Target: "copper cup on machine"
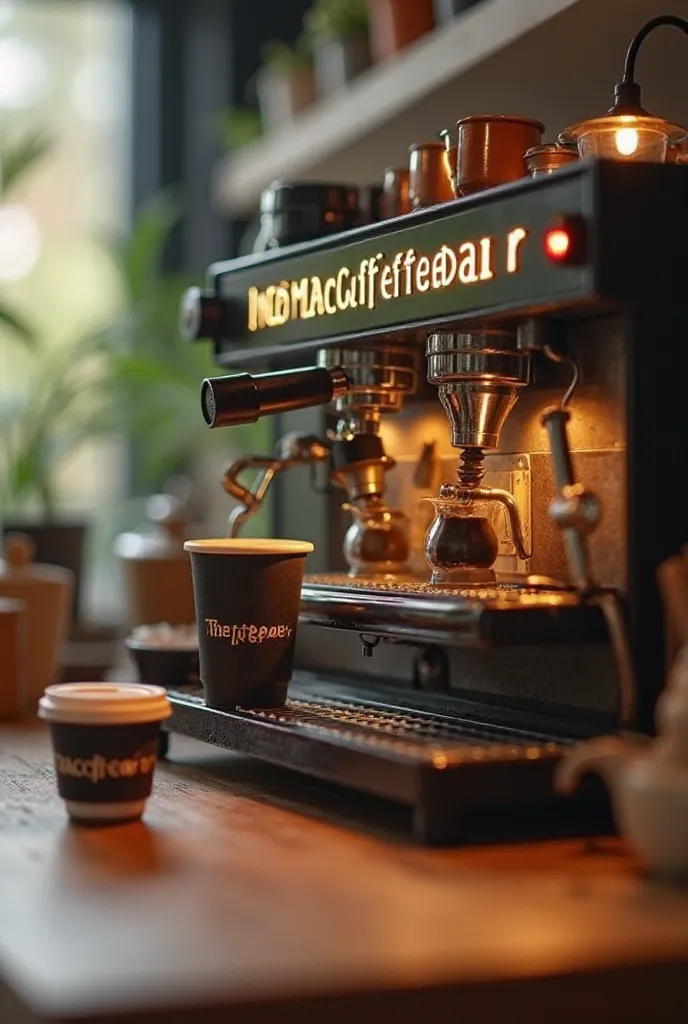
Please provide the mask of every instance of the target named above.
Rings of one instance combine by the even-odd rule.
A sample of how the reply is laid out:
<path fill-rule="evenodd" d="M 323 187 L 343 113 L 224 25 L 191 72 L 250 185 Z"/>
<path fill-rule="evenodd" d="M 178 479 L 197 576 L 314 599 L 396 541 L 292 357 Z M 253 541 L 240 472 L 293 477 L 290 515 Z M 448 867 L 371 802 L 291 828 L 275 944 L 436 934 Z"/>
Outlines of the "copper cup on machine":
<path fill-rule="evenodd" d="M 462 196 L 514 181 L 525 176 L 524 156 L 527 151 L 541 144 L 544 125 L 533 119 L 509 115 L 474 115 L 457 121 L 457 162 L 456 183 L 457 193 Z"/>
<path fill-rule="evenodd" d="M 384 172 L 382 190 L 382 195 L 380 201 L 380 210 L 383 219 L 389 219 L 410 212 L 412 208 L 409 191 L 409 185 L 410 173 L 408 168 L 386 168 Z"/>
<path fill-rule="evenodd" d="M 409 192 L 411 205 L 414 209 L 436 205 L 454 199 L 451 170 L 444 143 L 438 140 L 411 145 L 409 152 Z"/>
<path fill-rule="evenodd" d="M 579 156 L 577 146 L 564 143 L 546 143 L 527 150 L 522 159 L 527 176 L 536 177 L 548 176 L 560 168 L 578 160 Z"/>

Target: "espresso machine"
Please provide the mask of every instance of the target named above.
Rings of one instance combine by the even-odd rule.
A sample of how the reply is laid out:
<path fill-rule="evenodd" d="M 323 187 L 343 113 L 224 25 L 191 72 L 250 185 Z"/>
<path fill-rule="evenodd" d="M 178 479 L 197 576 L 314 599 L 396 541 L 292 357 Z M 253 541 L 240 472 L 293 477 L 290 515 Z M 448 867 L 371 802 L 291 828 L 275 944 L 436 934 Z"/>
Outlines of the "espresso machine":
<path fill-rule="evenodd" d="M 552 797 L 552 768 L 574 741 L 609 730 L 651 731 L 654 702 L 665 677 L 665 633 L 655 570 L 687 540 L 682 474 L 688 433 L 682 402 L 688 373 L 688 310 L 683 243 L 688 226 L 688 172 L 684 166 L 587 160 L 569 161 L 546 176 L 517 181 L 320 238 L 212 265 L 204 290 L 187 293 L 183 316 L 189 336 L 212 340 L 220 375 L 202 383 L 202 413 L 210 428 L 274 417 L 276 451 L 240 459 L 225 471 L 230 534 L 237 534 L 272 487 L 279 489 L 275 535 L 317 540 L 302 590 L 296 669 L 285 708 L 224 711 L 205 708 L 202 692 L 186 688 L 170 694 L 174 712 L 168 728 L 411 807 L 414 833 L 425 843 L 460 840 L 471 817 L 546 815 L 574 805 Z"/>

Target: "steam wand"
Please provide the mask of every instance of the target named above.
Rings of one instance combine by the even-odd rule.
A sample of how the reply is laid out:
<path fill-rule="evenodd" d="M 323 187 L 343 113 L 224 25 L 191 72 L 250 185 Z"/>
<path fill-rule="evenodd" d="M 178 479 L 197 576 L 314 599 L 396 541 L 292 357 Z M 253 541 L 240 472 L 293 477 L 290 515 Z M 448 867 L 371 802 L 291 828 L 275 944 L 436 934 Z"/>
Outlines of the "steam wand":
<path fill-rule="evenodd" d="M 294 370 L 257 374 L 244 373 L 205 379 L 201 387 L 201 408 L 206 424 L 211 428 L 254 423 L 263 416 L 325 404 L 346 394 L 351 386 L 342 368 L 307 367 Z M 313 475 L 316 463 L 329 459 L 329 450 L 320 439 L 312 435 L 291 433 L 281 439 L 275 456 L 246 456 L 226 467 L 223 476 L 224 491 L 240 502 L 228 519 L 228 537 L 236 537 L 244 524 L 259 511 L 273 479 L 278 472 L 302 465 L 310 465 Z M 259 470 L 250 488 L 239 483 L 239 477 L 247 469 Z"/>
<path fill-rule="evenodd" d="M 229 465 L 225 470 L 223 476 L 223 489 L 240 503 L 231 512 L 228 521 L 228 537 L 237 537 L 244 524 L 258 512 L 264 500 L 271 483 L 278 472 L 309 464 L 313 473 L 317 462 L 326 462 L 329 458 L 329 450 L 317 436 L 292 433 L 283 437 L 278 444 L 278 452 L 274 457 L 266 456 L 246 456 Z M 255 469 L 259 471 L 251 487 L 246 487 L 239 483 L 239 477 L 246 469 Z"/>
<path fill-rule="evenodd" d="M 372 362 L 366 352 L 346 352 L 348 373 L 339 365 L 338 352 L 319 354 L 319 358 L 333 365 L 258 374 L 243 373 L 204 380 L 201 389 L 201 407 L 205 421 L 211 429 L 255 422 L 263 416 L 334 402 L 340 415 L 336 432 L 324 441 L 313 435 L 290 433 L 280 440 L 275 455 L 257 455 L 240 458 L 224 469 L 223 489 L 239 503 L 228 518 L 228 535 L 235 538 L 244 524 L 258 512 L 277 473 L 308 464 L 313 488 L 318 491 L 317 463 L 329 463 L 328 480 L 344 488 L 350 500 L 343 507 L 354 514 L 354 522 L 346 535 L 343 552 L 352 576 L 366 572 L 399 572 L 407 568 L 408 547 L 404 514 L 383 505 L 385 473 L 394 466 L 394 460 L 386 454 L 378 430 L 380 409 L 399 409 L 402 395 L 415 385 L 415 359 L 389 348 Z M 251 469 L 257 471 L 250 486 L 240 482 L 241 474 Z"/>
<path fill-rule="evenodd" d="M 634 726 L 636 714 L 636 685 L 624 611 L 614 590 L 604 590 L 595 583 L 591 568 L 587 537 L 600 525 L 602 509 L 599 498 L 575 479 L 568 437 L 567 424 L 571 416 L 566 408 L 579 382 L 579 368 L 574 359 L 561 355 L 545 344 L 542 351 L 551 361 L 571 364 L 573 371 L 572 381 L 562 399 L 560 407 L 547 410 L 542 417 L 542 423 L 548 433 L 558 493 L 549 508 L 551 518 L 563 533 L 567 556 L 574 584 L 579 591 L 583 600 L 594 598 L 599 603 L 606 620 L 618 673 L 619 687 L 619 714 L 621 726 L 628 729 Z"/>

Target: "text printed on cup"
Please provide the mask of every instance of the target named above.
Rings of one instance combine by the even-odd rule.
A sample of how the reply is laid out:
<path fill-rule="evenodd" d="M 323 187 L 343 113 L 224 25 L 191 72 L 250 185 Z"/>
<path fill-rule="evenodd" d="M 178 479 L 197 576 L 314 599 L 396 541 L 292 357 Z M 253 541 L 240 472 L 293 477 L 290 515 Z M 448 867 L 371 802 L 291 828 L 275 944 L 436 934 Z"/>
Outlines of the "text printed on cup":
<path fill-rule="evenodd" d="M 156 762 L 156 754 L 144 755 L 131 758 L 118 759 L 106 758 L 100 754 L 96 754 L 87 759 L 75 757 L 71 757 L 58 753 L 53 756 L 57 773 L 75 778 L 84 778 L 96 783 L 107 778 L 115 779 L 120 778 L 130 778 L 140 774 L 145 775 L 152 771 Z"/>
<path fill-rule="evenodd" d="M 282 625 L 261 626 L 244 624 L 224 624 L 213 618 L 205 618 L 205 635 L 209 637 L 229 639 L 231 645 L 238 645 L 247 643 L 258 644 L 270 639 L 285 639 L 292 635 L 293 630 L 292 626 Z"/>

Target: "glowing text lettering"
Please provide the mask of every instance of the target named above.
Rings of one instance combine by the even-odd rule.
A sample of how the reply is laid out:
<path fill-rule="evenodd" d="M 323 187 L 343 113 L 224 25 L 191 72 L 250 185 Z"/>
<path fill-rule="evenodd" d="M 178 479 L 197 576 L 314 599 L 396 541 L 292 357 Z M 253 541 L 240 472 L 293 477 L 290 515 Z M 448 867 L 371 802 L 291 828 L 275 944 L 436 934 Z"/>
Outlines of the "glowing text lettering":
<path fill-rule="evenodd" d="M 315 275 L 291 281 L 284 280 L 263 289 L 253 286 L 248 289 L 248 331 L 253 332 L 280 326 L 294 320 L 308 320 L 362 307 L 373 310 L 381 304 L 395 299 L 457 287 L 478 285 L 503 274 L 515 274 L 521 270 L 521 250 L 529 232 L 519 225 L 500 239 L 490 236 L 463 242 L 453 246 L 445 244 L 433 253 L 420 253 L 412 248 L 388 256 L 380 252 L 363 259 L 354 267 L 343 266 L 334 274 L 325 278 Z"/>

